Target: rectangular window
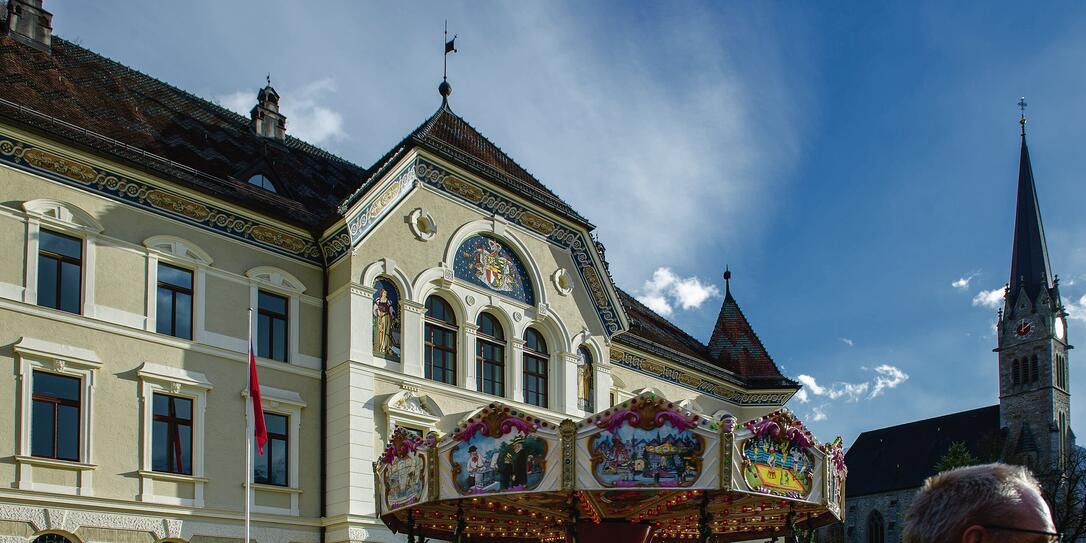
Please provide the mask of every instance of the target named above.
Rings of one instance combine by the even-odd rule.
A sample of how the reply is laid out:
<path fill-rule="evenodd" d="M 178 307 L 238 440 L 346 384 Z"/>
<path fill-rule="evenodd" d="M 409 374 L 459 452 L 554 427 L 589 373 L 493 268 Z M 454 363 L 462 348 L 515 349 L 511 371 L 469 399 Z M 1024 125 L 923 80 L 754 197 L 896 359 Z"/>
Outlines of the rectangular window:
<path fill-rule="evenodd" d="M 68 236 L 45 230 L 39 231 L 38 282 L 38 305 L 78 314 L 81 312 L 82 254 L 83 243 L 81 239 Z"/>
<path fill-rule="evenodd" d="M 477 339 L 477 387 L 479 391 L 497 396 L 504 396 L 504 346 L 481 339 Z"/>
<path fill-rule="evenodd" d="M 452 330 L 427 322 L 425 326 L 425 377 L 437 381 L 452 385 L 456 385 L 456 331 Z"/>
<path fill-rule="evenodd" d="M 169 335 L 185 339 L 192 339 L 193 278 L 193 272 L 165 264 L 159 263 L 158 267 L 156 329 L 158 333 Z"/>
<path fill-rule="evenodd" d="M 79 461 L 81 392 L 81 379 L 38 371 L 33 371 L 33 378 L 31 436 L 31 452 L 32 456 L 74 461 Z"/>
<path fill-rule="evenodd" d="M 153 394 L 152 444 L 152 471 L 189 475 L 192 473 L 193 400 L 160 394 Z"/>
<path fill-rule="evenodd" d="M 547 359 L 536 356 L 527 353 L 524 355 L 523 378 L 523 387 L 524 401 L 530 404 L 546 408 L 548 404 L 547 399 Z"/>
<path fill-rule="evenodd" d="M 261 357 L 286 362 L 288 349 L 288 298 L 263 291 L 258 292 L 257 355 Z"/>
<path fill-rule="evenodd" d="M 289 450 L 288 416 L 269 413 L 264 413 L 265 421 L 268 437 L 268 441 L 265 445 L 263 456 L 259 455 L 255 440 L 253 452 L 254 470 L 254 483 L 282 486 L 289 486 L 288 470 L 289 460 L 288 450 Z"/>

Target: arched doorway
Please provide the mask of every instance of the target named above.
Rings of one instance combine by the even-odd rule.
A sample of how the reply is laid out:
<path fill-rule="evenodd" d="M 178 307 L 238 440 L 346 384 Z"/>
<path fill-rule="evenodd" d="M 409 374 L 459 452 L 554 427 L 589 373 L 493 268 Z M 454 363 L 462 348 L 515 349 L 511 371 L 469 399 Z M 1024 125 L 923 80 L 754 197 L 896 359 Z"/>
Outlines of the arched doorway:
<path fill-rule="evenodd" d="M 885 539 L 885 527 L 884 518 L 878 510 L 872 510 L 868 517 L 867 524 L 867 543 L 884 543 Z"/>

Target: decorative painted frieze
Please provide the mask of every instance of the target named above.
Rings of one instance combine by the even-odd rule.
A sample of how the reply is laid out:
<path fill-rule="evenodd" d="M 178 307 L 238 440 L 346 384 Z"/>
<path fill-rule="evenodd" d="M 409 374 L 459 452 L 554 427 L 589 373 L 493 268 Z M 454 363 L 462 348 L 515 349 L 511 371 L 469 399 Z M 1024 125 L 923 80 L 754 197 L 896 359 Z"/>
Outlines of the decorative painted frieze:
<path fill-rule="evenodd" d="M 610 356 L 612 363 L 658 379 L 676 384 L 736 405 L 747 406 L 778 406 L 787 401 L 791 393 L 750 393 L 713 382 L 683 368 L 676 367 L 611 347 Z"/>
<path fill-rule="evenodd" d="M 317 264 L 322 262 L 321 250 L 313 241 L 248 216 L 241 215 L 214 204 L 200 201 L 168 188 L 129 177 L 116 172 L 85 163 L 75 158 L 40 148 L 7 134 L 0 134 L 0 161 L 23 171 L 29 172 L 161 215 L 188 223 L 226 236 L 253 244 L 286 256 Z"/>

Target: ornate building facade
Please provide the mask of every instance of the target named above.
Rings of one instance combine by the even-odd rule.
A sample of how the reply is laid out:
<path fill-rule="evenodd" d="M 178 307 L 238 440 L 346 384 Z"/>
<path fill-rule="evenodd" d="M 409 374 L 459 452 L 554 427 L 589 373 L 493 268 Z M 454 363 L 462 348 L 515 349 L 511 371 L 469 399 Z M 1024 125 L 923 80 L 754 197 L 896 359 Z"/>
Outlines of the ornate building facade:
<path fill-rule="evenodd" d="M 250 334 L 258 360 L 269 438 L 264 455 L 254 455 L 253 539 L 263 542 L 398 541 L 376 518 L 373 463 L 394 430 L 446 432 L 496 398 L 545 421 L 579 418 L 648 390 L 698 411 L 747 420 L 782 406 L 799 387 L 780 374 L 728 289 L 713 336 L 703 344 L 614 287 L 592 224 L 453 112 L 444 86 L 438 110 L 370 167 L 357 166 L 290 136 L 278 93 L 269 85 L 259 91 L 248 119 L 50 34 L 50 16 L 38 0 L 12 0 L 7 7 L 0 44 L 0 242 L 9 258 L 0 259 L 0 363 L 8 366 L 0 384 L 0 542 L 239 542 L 244 498 L 246 361 Z"/>

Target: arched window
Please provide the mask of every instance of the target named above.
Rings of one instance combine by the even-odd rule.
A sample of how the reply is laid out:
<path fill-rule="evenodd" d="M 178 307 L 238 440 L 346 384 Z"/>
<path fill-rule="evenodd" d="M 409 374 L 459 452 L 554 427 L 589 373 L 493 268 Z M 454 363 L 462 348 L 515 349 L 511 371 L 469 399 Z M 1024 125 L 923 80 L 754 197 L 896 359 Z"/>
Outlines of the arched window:
<path fill-rule="evenodd" d="M 590 413 L 594 411 L 594 398 L 595 394 L 593 358 L 587 347 L 581 346 L 578 350 L 578 356 L 580 360 L 580 364 L 578 374 L 578 404 L 579 408 Z"/>
<path fill-rule="evenodd" d="M 881 514 L 878 510 L 872 510 L 868 516 L 867 525 L 867 543 L 884 543 L 885 537 L 885 529 L 883 516 Z"/>
<path fill-rule="evenodd" d="M 482 392 L 498 396 L 504 396 L 504 360 L 505 338 L 503 328 L 494 316 L 487 313 L 481 313 L 477 321 L 478 327 L 476 345 L 477 360 L 476 373 L 477 389 Z"/>
<path fill-rule="evenodd" d="M 523 396 L 526 403 L 546 408 L 548 404 L 547 390 L 548 386 L 548 350 L 545 340 L 539 332 L 530 328 L 525 333 L 525 345 L 523 359 Z"/>
<path fill-rule="evenodd" d="M 1035 354 L 1030 361 L 1030 382 L 1037 382 L 1039 379 L 1039 371 L 1038 358 Z"/>
<path fill-rule="evenodd" d="M 48 533 L 40 536 L 34 539 L 32 543 L 72 543 L 69 539 L 59 534 L 53 533 Z"/>
<path fill-rule="evenodd" d="M 271 192 L 276 193 L 277 191 L 274 185 L 270 179 L 262 174 L 256 174 L 249 178 L 248 183 Z"/>
<path fill-rule="evenodd" d="M 1021 367 L 1020 360 L 1016 359 L 1012 361 L 1012 385 L 1018 386 L 1021 382 Z"/>
<path fill-rule="evenodd" d="M 424 336 L 425 343 L 424 362 L 426 378 L 452 385 L 456 384 L 456 370 L 457 364 L 456 357 L 458 329 L 455 316 L 447 302 L 438 296 L 434 295 L 429 297 L 426 302 L 426 312 Z"/>

